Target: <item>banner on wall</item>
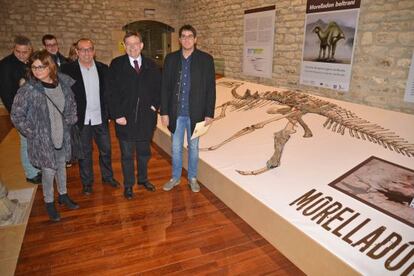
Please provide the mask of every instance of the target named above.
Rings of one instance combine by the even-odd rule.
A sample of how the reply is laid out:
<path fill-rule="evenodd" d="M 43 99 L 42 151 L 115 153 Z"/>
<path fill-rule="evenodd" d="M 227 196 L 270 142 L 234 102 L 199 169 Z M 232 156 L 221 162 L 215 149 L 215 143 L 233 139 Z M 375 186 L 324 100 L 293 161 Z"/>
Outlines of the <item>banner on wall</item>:
<path fill-rule="evenodd" d="M 275 6 L 273 6 L 258 8 L 257 9 L 245 10 L 244 14 L 244 38 L 243 61 L 243 72 L 245 75 L 272 78 L 273 52 L 275 25 Z"/>
<path fill-rule="evenodd" d="M 406 87 L 404 99 L 405 102 L 409 102 L 414 103 L 414 51 L 413 51 L 410 68 L 409 70 L 408 79 L 406 85 Z"/>
<path fill-rule="evenodd" d="M 345 92 L 349 90 L 355 41 L 359 16 L 360 0 L 307 0 L 303 50 L 300 80 L 300 84 L 327 88 Z"/>

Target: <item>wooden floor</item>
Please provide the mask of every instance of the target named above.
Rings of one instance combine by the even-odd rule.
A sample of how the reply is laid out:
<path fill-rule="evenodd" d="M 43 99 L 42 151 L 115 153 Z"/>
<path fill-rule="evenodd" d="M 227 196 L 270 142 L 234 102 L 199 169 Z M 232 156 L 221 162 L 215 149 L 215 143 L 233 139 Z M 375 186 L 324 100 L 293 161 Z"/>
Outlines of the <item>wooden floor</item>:
<path fill-rule="evenodd" d="M 49 222 L 45 211 L 41 187 L 37 192 L 27 228 L 16 270 L 16 275 L 188 275 L 303 275 L 303 273 L 203 186 L 200 193 L 191 193 L 183 176 L 180 186 L 167 193 L 162 190 L 162 184 L 170 178 L 171 165 L 168 157 L 153 146 L 153 156 L 149 165 L 150 180 L 156 185 L 157 191 L 153 193 L 146 191 L 142 188 L 134 187 L 135 198 L 129 202 L 123 198 L 123 188 L 115 189 L 101 185 L 98 167 L 95 165 L 95 176 L 94 193 L 89 196 L 82 196 L 77 164 L 68 169 L 68 188 L 70 196 L 81 206 L 79 210 L 69 210 L 63 207 L 59 207 L 63 219 L 58 223 Z M 122 180 L 119 149 L 118 144 L 112 133 L 113 165 L 116 179 Z M 97 156 L 95 151 L 95 164 L 97 164 Z"/>
<path fill-rule="evenodd" d="M 0 144 L 5 137 L 8 133 L 12 126 L 12 124 L 10 120 L 10 117 L 6 109 L 2 107 L 0 107 Z"/>

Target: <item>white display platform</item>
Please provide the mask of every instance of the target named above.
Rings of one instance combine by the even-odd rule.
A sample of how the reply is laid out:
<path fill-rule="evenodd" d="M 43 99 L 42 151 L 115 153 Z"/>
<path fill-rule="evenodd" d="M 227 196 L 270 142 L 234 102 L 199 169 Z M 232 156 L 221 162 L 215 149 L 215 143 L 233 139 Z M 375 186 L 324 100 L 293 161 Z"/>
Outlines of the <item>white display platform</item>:
<path fill-rule="evenodd" d="M 414 269 L 414 228 L 328 185 L 370 157 L 374 156 L 413 170 L 414 166 L 414 158 L 410 158 L 386 149 L 380 145 L 351 137 L 347 131 L 342 135 L 322 127 L 327 118 L 314 114 L 308 114 L 302 117 L 314 134 L 312 138 L 303 138 L 303 128 L 298 127 L 284 148 L 280 167 L 256 176 L 242 176 L 235 170 L 253 170 L 263 167 L 274 151 L 273 134 L 283 128 L 287 122 L 286 118 L 275 122 L 231 142 L 214 151 L 200 152 L 199 178 L 202 183 L 287 257 L 306 273 L 312 275 L 348 275 L 353 274 L 376 275 L 399 275 L 406 272 L 412 276 Z M 409 142 L 414 144 L 414 116 L 325 98 L 321 98 L 354 112 L 360 117 L 391 130 Z M 265 112 L 271 106 L 266 106 L 258 109 L 231 112 L 229 107 L 226 117 L 215 122 L 206 135 L 201 138 L 199 147 L 208 147 L 221 142 L 245 127 L 279 115 L 270 115 Z M 304 215 L 302 211 L 317 201 L 313 201 L 301 210 L 296 210 L 301 206 L 295 201 L 314 189 L 314 194 L 321 193 L 320 199 L 329 206 L 335 203 L 343 211 L 342 218 L 332 221 L 328 227 L 323 227 L 323 223 L 339 213 L 333 213 L 320 223 L 310 215 Z M 154 138 L 155 143 L 170 154 L 170 142 L 169 133 L 159 122 Z M 217 106 L 232 99 L 231 89 L 217 84 Z M 238 94 L 243 94 L 247 87 L 254 92 L 273 91 L 272 87 L 245 82 L 238 90 Z M 367 254 L 378 245 L 375 253 L 384 252 L 377 260 Z M 230 82 L 235 80 L 224 78 L 216 82 Z M 349 222 L 338 231 L 333 231 L 346 221 Z M 414 186 L 414 179 L 408 179 L 407 184 Z M 353 220 L 349 219 L 358 213 Z M 217 109 L 216 116 L 221 112 Z"/>

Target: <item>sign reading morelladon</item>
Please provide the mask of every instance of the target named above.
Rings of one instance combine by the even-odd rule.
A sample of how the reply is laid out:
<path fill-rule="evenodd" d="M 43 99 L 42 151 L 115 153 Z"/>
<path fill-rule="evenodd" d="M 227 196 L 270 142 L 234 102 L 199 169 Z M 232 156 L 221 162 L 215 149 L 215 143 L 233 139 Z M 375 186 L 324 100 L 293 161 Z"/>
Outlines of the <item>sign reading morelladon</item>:
<path fill-rule="evenodd" d="M 389 271 L 396 272 L 401 275 L 412 275 L 414 268 L 414 264 L 413 260 L 414 254 L 414 241 L 405 239 L 402 234 L 395 232 L 387 233 L 387 227 L 383 225 L 367 232 L 368 227 L 372 220 L 371 218 L 364 218 L 360 213 L 349 207 L 345 206 L 341 203 L 334 200 L 331 196 L 327 196 L 313 188 L 289 204 L 289 206 L 297 206 L 296 210 L 301 212 L 303 216 L 308 217 L 322 228 L 339 238 L 343 241 L 361 252 L 373 260 L 382 260 L 385 268 Z"/>

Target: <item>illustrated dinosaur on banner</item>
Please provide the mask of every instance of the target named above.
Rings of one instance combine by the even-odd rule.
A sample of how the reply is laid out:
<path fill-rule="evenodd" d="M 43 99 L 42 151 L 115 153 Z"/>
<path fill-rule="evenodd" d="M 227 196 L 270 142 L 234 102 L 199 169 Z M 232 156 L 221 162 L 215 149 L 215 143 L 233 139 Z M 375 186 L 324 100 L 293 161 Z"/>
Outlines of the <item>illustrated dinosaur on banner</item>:
<path fill-rule="evenodd" d="M 285 107 L 272 107 L 265 111 L 269 114 L 278 114 L 279 116 L 251 125 L 240 130 L 224 141 L 216 145 L 205 148 L 200 148 L 201 151 L 211 151 L 219 148 L 229 142 L 263 127 L 268 124 L 286 118 L 288 121 L 284 128 L 274 134 L 274 153 L 267 162 L 265 167 L 256 170 L 248 171 L 243 171 L 237 170 L 237 172 L 243 175 L 257 175 L 279 166 L 284 147 L 292 135 L 296 132 L 295 128 L 298 124 L 304 129 L 304 133 L 303 137 L 308 138 L 313 136 L 312 132 L 302 118 L 305 114 L 310 113 L 317 114 L 326 117 L 326 121 L 322 126 L 332 131 L 344 135 L 347 129 L 350 136 L 355 138 L 370 141 L 390 150 L 409 157 L 414 157 L 414 144 L 411 144 L 393 132 L 367 120 L 360 118 L 354 113 L 333 103 L 302 93 L 295 91 L 287 91 L 279 90 L 269 91 L 262 93 L 257 92 L 253 94 L 247 89 L 244 95 L 239 95 L 236 90 L 244 83 L 238 82 L 222 82 L 217 84 L 227 87 L 233 87 L 231 92 L 234 99 L 227 102 L 217 107 L 221 112 L 214 120 L 219 120 L 225 117 L 227 108 L 231 107 L 231 111 L 239 110 L 244 111 L 269 105 L 282 105 Z"/>

